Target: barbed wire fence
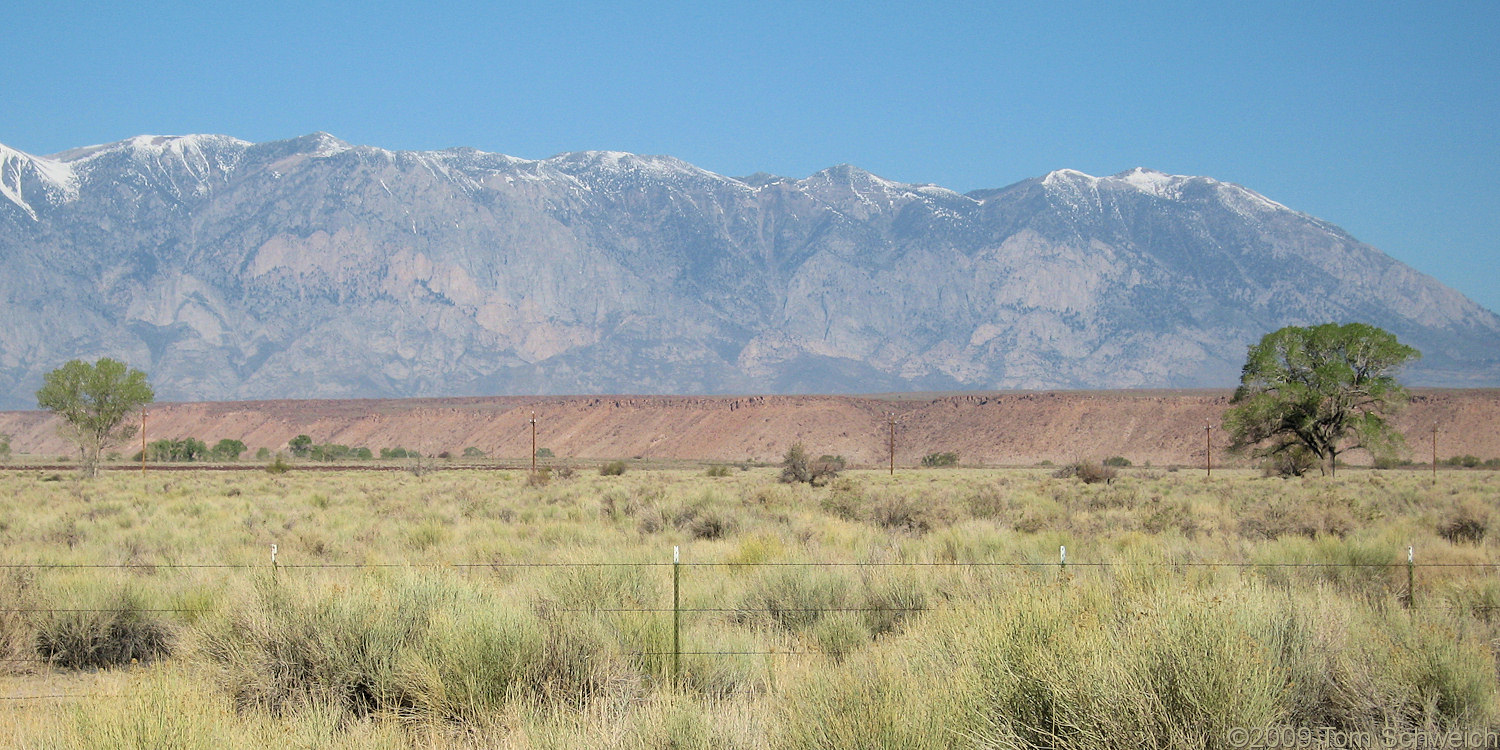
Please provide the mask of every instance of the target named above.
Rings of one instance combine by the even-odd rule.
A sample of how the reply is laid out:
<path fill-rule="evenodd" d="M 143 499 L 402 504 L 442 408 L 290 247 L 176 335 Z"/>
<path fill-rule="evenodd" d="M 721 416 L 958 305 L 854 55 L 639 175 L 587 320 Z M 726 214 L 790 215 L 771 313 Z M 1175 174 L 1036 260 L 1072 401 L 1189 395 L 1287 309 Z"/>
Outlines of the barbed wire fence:
<path fill-rule="evenodd" d="M 675 546 L 672 562 L 507 562 L 287 563 L 280 560 L 274 544 L 269 563 L 58 563 L 50 562 L 0 563 L 0 570 L 52 571 L 65 570 L 212 570 L 267 574 L 274 578 L 284 571 L 351 571 L 393 569 L 422 570 L 593 569 L 671 569 L 672 606 L 606 607 L 547 607 L 548 612 L 590 614 L 672 614 L 672 650 L 620 652 L 627 657 L 671 657 L 670 678 L 675 685 L 682 680 L 682 656 L 752 656 L 779 657 L 818 654 L 818 650 L 769 648 L 757 650 L 696 650 L 682 646 L 682 619 L 684 615 L 757 615 L 861 613 L 913 614 L 941 610 L 973 610 L 994 609 L 998 597 L 966 602 L 945 601 L 938 605 L 785 607 L 777 606 L 682 606 L 683 570 L 750 569 L 1004 569 L 1055 572 L 1057 583 L 1067 585 L 1071 579 L 1069 572 L 1079 570 L 1100 571 L 1155 568 L 1181 570 L 1200 568 L 1250 570 L 1304 569 L 1308 570 L 1375 569 L 1406 572 L 1405 590 L 1398 593 L 1402 606 L 1415 613 L 1419 606 L 1417 572 L 1422 569 L 1492 570 L 1500 574 L 1500 562 L 1417 562 L 1414 547 L 1406 547 L 1406 562 L 1302 561 L 1237 561 L 1171 560 L 1105 561 L 1069 560 L 1066 546 L 1061 546 L 1056 561 L 717 561 L 683 562 Z M 151 608 L 125 607 L 0 607 L 0 615 L 113 614 L 140 613 L 165 614 L 205 614 L 215 610 L 210 607 L 173 607 Z M 128 698 L 127 693 L 58 693 L 0 696 L 0 702 Z M 35 657 L 0 658 L 0 664 L 58 666 L 59 658 Z M 1472 612 L 1500 611 L 1500 605 L 1465 605 Z"/>

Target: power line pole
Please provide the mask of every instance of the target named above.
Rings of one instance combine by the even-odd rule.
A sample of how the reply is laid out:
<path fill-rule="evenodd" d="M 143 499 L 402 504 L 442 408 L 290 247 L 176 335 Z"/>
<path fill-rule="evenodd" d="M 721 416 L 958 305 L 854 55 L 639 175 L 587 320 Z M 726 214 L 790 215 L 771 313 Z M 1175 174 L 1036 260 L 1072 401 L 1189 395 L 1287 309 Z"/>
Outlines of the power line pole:
<path fill-rule="evenodd" d="M 1435 422 L 1432 426 L 1432 460 L 1431 464 L 1432 476 L 1432 481 L 1435 485 L 1436 481 L 1437 463 L 1437 446 L 1438 424 Z"/>
<path fill-rule="evenodd" d="M 531 470 L 533 473 L 537 470 L 536 463 L 537 456 L 536 439 L 536 428 L 537 422 L 536 413 L 533 410 L 530 421 L 531 429 Z"/>
<path fill-rule="evenodd" d="M 895 446 L 895 436 L 896 416 L 894 412 L 887 412 L 889 431 L 889 453 L 890 467 L 889 472 L 892 477 L 894 473 L 895 456 L 894 454 Z"/>
<path fill-rule="evenodd" d="M 1211 479 L 1212 471 L 1211 423 L 1206 420 L 1204 428 L 1205 432 L 1206 460 L 1206 478 Z"/>
<path fill-rule="evenodd" d="M 144 474 L 146 470 L 146 423 L 147 417 L 146 410 L 143 409 L 141 413 L 141 473 Z"/>

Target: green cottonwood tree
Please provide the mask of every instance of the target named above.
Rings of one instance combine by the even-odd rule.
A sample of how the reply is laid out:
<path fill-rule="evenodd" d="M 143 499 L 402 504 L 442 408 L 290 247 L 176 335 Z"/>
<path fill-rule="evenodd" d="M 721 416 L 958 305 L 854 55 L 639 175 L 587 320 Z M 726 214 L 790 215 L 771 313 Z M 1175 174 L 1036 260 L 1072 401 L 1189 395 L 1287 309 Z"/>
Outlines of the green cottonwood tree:
<path fill-rule="evenodd" d="M 1315 458 L 1325 473 L 1333 472 L 1339 453 L 1361 447 L 1379 455 L 1392 453 L 1402 445 L 1402 437 L 1384 418 L 1406 401 L 1407 393 L 1397 380 L 1393 371 L 1421 355 L 1416 349 L 1399 343 L 1393 334 L 1371 325 L 1353 323 L 1302 327 L 1290 326 L 1268 334 L 1249 350 L 1239 386 L 1231 402 L 1237 404 L 1225 414 L 1224 424 L 1237 450 L 1254 448 L 1257 455 L 1271 457 L 1303 451 Z"/>
<path fill-rule="evenodd" d="M 59 432 L 80 449 L 82 471 L 89 477 L 97 476 L 100 457 L 104 450 L 132 437 L 138 427 L 127 419 L 154 399 L 154 393 L 142 371 L 128 368 L 124 363 L 108 358 L 102 358 L 92 365 L 80 360 L 72 360 L 44 376 L 44 385 L 37 393 L 38 405 L 57 414 L 64 420 Z"/>
<path fill-rule="evenodd" d="M 288 441 L 288 448 L 292 455 L 299 458 L 305 457 L 311 452 L 313 445 L 311 437 L 305 434 L 300 434 Z"/>
<path fill-rule="evenodd" d="M 226 438 L 219 441 L 210 451 L 210 456 L 216 460 L 227 461 L 238 461 L 241 455 L 247 450 L 247 446 L 240 440 Z"/>

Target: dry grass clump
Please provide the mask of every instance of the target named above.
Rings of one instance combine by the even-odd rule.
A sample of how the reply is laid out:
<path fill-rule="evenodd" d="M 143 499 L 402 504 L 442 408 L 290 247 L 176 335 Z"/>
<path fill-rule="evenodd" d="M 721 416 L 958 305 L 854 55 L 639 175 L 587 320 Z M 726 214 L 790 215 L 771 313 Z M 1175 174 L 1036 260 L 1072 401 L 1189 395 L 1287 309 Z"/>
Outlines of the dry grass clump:
<path fill-rule="evenodd" d="M 697 497 L 674 504 L 660 504 L 652 503 L 629 514 L 641 516 L 637 527 L 643 534 L 656 534 L 672 529 L 684 531 L 694 540 L 717 540 L 733 534 L 741 524 L 740 514 L 728 508 L 728 502 L 714 492 L 709 491 Z"/>
<path fill-rule="evenodd" d="M 1111 483 L 1118 477 L 1118 471 L 1115 467 L 1105 465 L 1090 461 L 1078 461 L 1062 467 L 1053 473 L 1054 478 L 1078 478 L 1086 484 Z"/>
<path fill-rule="evenodd" d="M 816 486 L 823 486 L 835 479 L 845 467 L 845 461 L 841 458 L 826 455 L 815 459 L 811 458 L 803 444 L 797 443 L 789 448 L 784 456 L 779 480 L 784 483 L 804 483 Z"/>
<path fill-rule="evenodd" d="M 1187 593 L 1119 591 L 1099 582 L 1077 582 L 1061 592 L 1049 586 L 1018 589 L 1006 608 L 942 611 L 901 637 L 853 655 L 840 665 L 801 672 L 780 707 L 777 746 L 890 748 L 1045 747 L 1079 748 L 1227 746 L 1229 730 L 1236 727 L 1325 726 L 1343 729 L 1444 730 L 1485 726 L 1495 720 L 1495 683 L 1488 652 L 1482 641 L 1443 617 L 1412 623 L 1404 614 L 1375 612 L 1342 597 L 1304 596 L 1281 600 L 1247 584 Z"/>
<path fill-rule="evenodd" d="M 239 706 L 281 711 L 308 705 L 328 705 L 358 717 L 381 711 L 413 717 L 477 721 L 518 698 L 582 707 L 613 682 L 630 677 L 616 646 L 603 631 L 563 618 L 542 619 L 531 609 L 483 595 L 476 589 L 443 575 L 407 573 L 362 576 L 350 586 L 290 585 L 265 580 L 249 591 L 250 601 L 205 623 L 196 640 L 196 652 L 214 671 L 217 684 Z"/>
<path fill-rule="evenodd" d="M 888 530 L 905 532 L 920 535 L 939 527 L 952 524 L 957 512 L 950 506 L 945 498 L 920 497 L 893 491 L 885 491 L 874 494 L 864 511 L 865 517 L 875 525 Z"/>
<path fill-rule="evenodd" d="M 59 611 L 45 613 L 35 621 L 35 655 L 61 669 L 104 668 L 158 660 L 167 657 L 172 651 L 175 629 L 160 616 L 147 610 L 137 594 L 125 592 L 102 602 L 103 608 L 95 610 Z"/>
<path fill-rule="evenodd" d="M 1470 498 L 1455 504 L 1444 516 L 1437 528 L 1437 533 L 1447 541 L 1457 544 L 1477 544 L 1483 541 L 1491 521 L 1491 511 L 1484 503 L 1476 499 Z"/>
<path fill-rule="evenodd" d="M 1275 540 L 1285 536 L 1301 536 L 1311 539 L 1321 536 L 1345 537 L 1360 525 L 1356 514 L 1361 512 L 1351 498 L 1321 495 L 1306 497 L 1282 495 L 1268 497 L 1262 502 L 1246 506 L 1239 512 L 1238 531 L 1241 536 L 1254 540 Z"/>
<path fill-rule="evenodd" d="M 777 482 L 778 468 L 707 478 L 701 468 L 575 478 L 527 487 L 527 472 L 351 473 L 112 475 L 92 484 L 0 472 L 0 564 L 133 565 L 129 568 L 5 568 L 0 576 L 0 611 L 0 635 L 7 659 L 56 656 L 51 663 L 3 669 L 9 694 L 67 692 L 129 695 L 125 700 L 34 703 L 0 715 L 0 745 L 24 747 L 429 747 L 433 748 L 804 747 L 1215 747 L 1231 725 L 1433 728 L 1496 726 L 1493 643 L 1500 642 L 1500 582 L 1482 564 L 1500 560 L 1500 540 L 1487 534 L 1500 474 L 1448 472 L 1435 484 L 1411 471 L 1358 472 L 1293 481 L 1265 480 L 1248 471 L 1119 474 L 1113 482 L 1058 480 L 1042 469 L 847 473 L 825 486 Z M 681 548 L 682 672 L 672 684 L 672 547 Z M 1419 564 L 1415 598 L 1406 589 L 1405 549 L 1413 544 Z M 281 569 L 271 578 L 269 545 L 278 544 Z M 103 609 L 111 613 L 35 613 L 39 609 Z M 168 567 L 204 563 L 248 568 Z"/>

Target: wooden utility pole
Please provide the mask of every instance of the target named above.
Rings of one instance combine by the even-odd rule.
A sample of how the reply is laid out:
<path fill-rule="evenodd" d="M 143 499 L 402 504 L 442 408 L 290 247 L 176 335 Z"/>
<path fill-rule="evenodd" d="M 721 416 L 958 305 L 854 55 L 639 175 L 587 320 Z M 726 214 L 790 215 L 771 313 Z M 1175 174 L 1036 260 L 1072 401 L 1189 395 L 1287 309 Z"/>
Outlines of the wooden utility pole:
<path fill-rule="evenodd" d="M 146 450 L 147 446 L 146 439 L 146 425 L 147 415 L 144 408 L 141 413 L 141 473 L 144 474 L 146 470 Z"/>
<path fill-rule="evenodd" d="M 533 410 L 530 421 L 531 429 L 531 470 L 534 474 L 536 470 L 537 447 L 536 449 L 536 427 L 537 423 L 536 414 Z"/>
<path fill-rule="evenodd" d="M 1432 479 L 1433 483 L 1436 484 L 1437 460 L 1437 446 L 1438 424 L 1434 423 L 1432 426 L 1432 459 L 1431 463 Z"/>
<path fill-rule="evenodd" d="M 888 412 L 889 440 L 889 453 L 890 467 L 889 472 L 892 477 L 894 474 L 894 460 L 896 416 L 894 412 Z"/>
<path fill-rule="evenodd" d="M 1211 423 L 1206 420 L 1205 425 L 1206 469 L 1206 478 L 1211 479 L 1212 471 Z"/>

